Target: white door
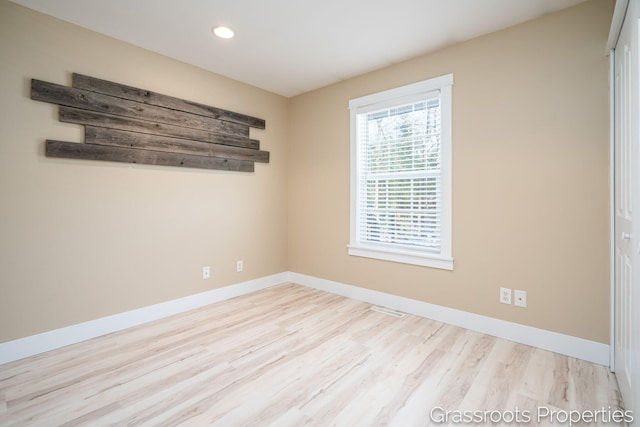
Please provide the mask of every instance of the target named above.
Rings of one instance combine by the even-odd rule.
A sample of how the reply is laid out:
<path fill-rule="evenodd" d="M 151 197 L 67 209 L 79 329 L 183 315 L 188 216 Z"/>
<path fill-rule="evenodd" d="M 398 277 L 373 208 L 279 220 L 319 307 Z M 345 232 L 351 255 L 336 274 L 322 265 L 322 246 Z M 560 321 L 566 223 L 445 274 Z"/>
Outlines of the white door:
<path fill-rule="evenodd" d="M 630 0 L 625 20 L 614 53 L 614 137 L 615 215 L 614 232 L 615 236 L 614 333 L 615 372 L 621 390 L 625 408 L 635 411 L 636 416 L 640 416 L 640 302 L 640 277 L 637 273 L 640 269 L 640 172 L 640 141 L 638 124 L 640 117 L 639 100 L 640 96 L 639 88 L 638 25 L 639 13 L 638 0 Z"/>

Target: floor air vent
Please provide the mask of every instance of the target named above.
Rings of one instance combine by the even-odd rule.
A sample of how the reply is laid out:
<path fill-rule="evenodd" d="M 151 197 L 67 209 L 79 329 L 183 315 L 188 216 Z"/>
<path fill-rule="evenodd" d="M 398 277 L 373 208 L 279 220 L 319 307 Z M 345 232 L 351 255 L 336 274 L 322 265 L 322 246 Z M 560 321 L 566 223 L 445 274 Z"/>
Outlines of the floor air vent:
<path fill-rule="evenodd" d="M 404 313 L 387 308 L 375 306 L 371 306 L 371 310 L 388 315 L 399 318 L 405 317 L 405 313 Z"/>

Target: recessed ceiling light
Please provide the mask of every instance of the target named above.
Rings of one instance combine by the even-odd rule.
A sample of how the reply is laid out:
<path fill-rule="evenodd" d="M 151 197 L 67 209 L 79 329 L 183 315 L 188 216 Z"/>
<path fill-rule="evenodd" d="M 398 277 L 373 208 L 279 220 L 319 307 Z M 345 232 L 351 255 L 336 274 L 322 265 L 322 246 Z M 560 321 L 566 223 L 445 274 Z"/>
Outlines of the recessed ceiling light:
<path fill-rule="evenodd" d="M 217 36 L 224 39 L 229 39 L 233 37 L 234 37 L 234 31 L 229 28 L 225 26 L 217 26 L 212 29 L 213 33 Z"/>

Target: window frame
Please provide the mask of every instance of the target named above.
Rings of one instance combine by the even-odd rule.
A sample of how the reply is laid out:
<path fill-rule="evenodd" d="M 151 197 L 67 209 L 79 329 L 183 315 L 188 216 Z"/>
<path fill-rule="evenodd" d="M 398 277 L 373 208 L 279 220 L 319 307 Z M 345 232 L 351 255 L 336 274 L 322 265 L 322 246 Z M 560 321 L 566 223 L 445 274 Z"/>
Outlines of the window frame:
<path fill-rule="evenodd" d="M 350 120 L 350 154 L 351 158 L 350 195 L 350 242 L 348 246 L 349 255 L 364 257 L 449 270 L 453 270 L 452 243 L 452 98 L 453 73 L 426 80 L 354 99 L 349 100 Z M 358 241 L 358 205 L 360 165 L 357 129 L 357 115 L 359 114 L 400 105 L 424 95 L 424 99 L 435 91 L 439 91 L 441 108 L 440 173 L 441 186 L 440 251 L 434 252 L 412 249 L 399 244 L 391 244 L 364 242 Z"/>

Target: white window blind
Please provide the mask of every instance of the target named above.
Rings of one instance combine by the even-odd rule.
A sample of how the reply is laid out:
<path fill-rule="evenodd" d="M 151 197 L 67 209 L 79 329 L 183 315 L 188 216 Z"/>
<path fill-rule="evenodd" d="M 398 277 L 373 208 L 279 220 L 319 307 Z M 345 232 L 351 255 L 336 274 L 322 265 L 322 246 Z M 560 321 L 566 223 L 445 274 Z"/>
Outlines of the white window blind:
<path fill-rule="evenodd" d="M 447 268 L 452 267 L 450 256 L 450 221 L 449 194 L 443 196 L 443 183 L 449 193 L 448 160 L 442 157 L 450 152 L 449 147 L 443 151 L 443 92 L 439 89 L 408 94 L 375 102 L 375 98 L 367 97 L 359 100 L 362 105 L 352 105 L 352 176 L 352 225 L 350 253 L 354 255 L 371 256 L 396 261 Z M 435 258 L 436 262 L 430 262 L 428 258 Z"/>
<path fill-rule="evenodd" d="M 440 251 L 440 229 L 439 225 L 440 211 L 440 102 L 437 98 L 373 112 L 357 114 L 360 177 L 358 200 L 359 205 L 358 228 L 357 232 L 361 241 L 406 245 L 425 250 Z"/>

